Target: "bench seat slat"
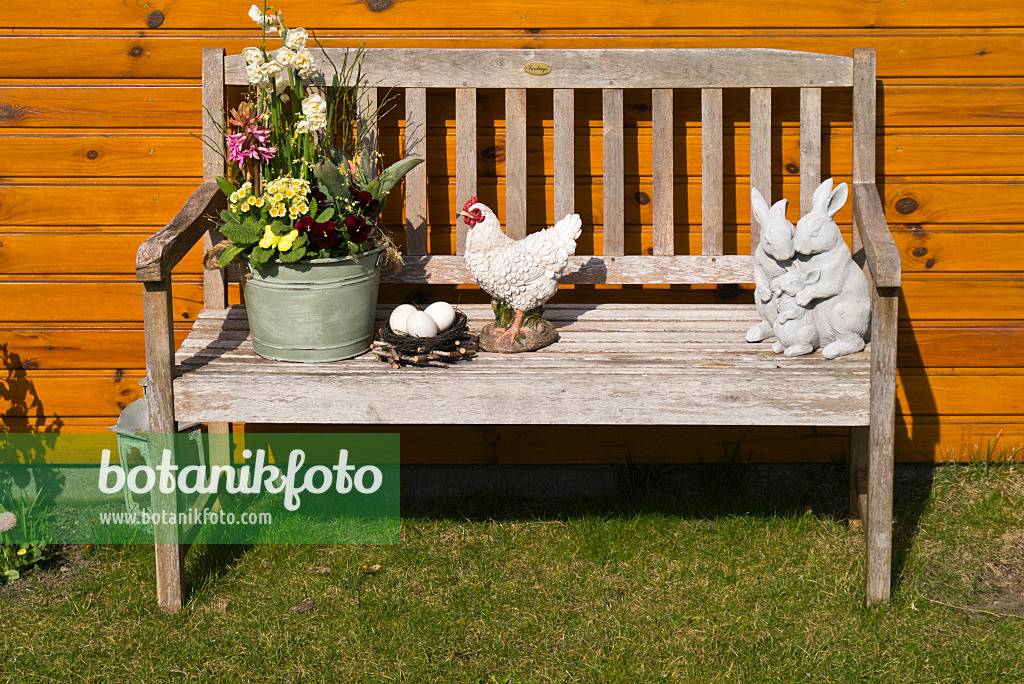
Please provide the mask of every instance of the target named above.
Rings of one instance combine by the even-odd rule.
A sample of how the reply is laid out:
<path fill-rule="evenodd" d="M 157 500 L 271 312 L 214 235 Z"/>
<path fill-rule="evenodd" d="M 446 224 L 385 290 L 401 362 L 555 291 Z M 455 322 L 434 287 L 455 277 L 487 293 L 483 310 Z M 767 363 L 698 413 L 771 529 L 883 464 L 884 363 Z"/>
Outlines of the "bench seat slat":
<path fill-rule="evenodd" d="M 742 333 L 758 316 L 751 305 L 688 305 L 550 305 L 546 314 L 558 325 L 562 340 L 537 353 L 514 355 L 485 354 L 445 370 L 408 368 L 396 372 L 368 355 L 339 363 L 297 364 L 266 360 L 253 353 L 243 307 L 204 311 L 177 355 L 175 407 L 180 420 L 224 421 L 229 413 L 236 422 L 316 422 L 344 414 L 353 422 L 384 423 L 503 423 L 568 421 L 570 411 L 582 423 L 773 424 L 866 425 L 869 402 L 870 352 L 866 352 L 827 362 L 818 354 L 789 359 L 773 354 L 768 344 L 747 345 Z M 459 405 L 474 406 L 473 412 L 437 411 L 436 396 L 458 397 Z M 487 318 L 488 305 L 462 306 L 476 326 Z M 268 405 L 261 398 L 272 394 L 285 401 Z M 500 395 L 501 403 L 487 400 Z"/>

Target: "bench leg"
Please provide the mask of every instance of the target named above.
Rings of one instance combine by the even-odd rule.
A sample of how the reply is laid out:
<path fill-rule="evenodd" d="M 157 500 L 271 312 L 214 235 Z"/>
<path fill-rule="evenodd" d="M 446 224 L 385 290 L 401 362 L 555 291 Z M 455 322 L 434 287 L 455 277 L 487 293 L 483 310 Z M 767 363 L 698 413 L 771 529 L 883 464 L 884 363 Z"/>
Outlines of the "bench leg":
<path fill-rule="evenodd" d="M 897 289 L 879 288 L 873 295 L 870 417 L 866 536 L 866 604 L 870 605 L 890 598 L 892 552 L 892 531 L 896 377 Z"/>
<path fill-rule="evenodd" d="M 869 460 L 870 439 L 869 435 L 870 431 L 868 426 L 852 426 L 851 432 L 849 504 L 849 517 L 848 522 L 851 529 L 863 529 L 867 512 L 866 500 L 867 490 L 867 472 Z"/>
<path fill-rule="evenodd" d="M 144 317 L 148 387 L 150 446 L 155 461 L 160 463 L 164 448 L 170 448 L 173 457 L 176 428 L 173 401 L 174 350 L 172 285 L 169 277 L 161 281 L 144 283 L 143 308 Z M 176 524 L 154 526 L 157 593 L 158 603 L 164 611 L 175 613 L 182 609 L 184 594 L 182 581 L 184 556 L 188 546 L 179 543 L 181 528 Z M 157 486 L 153 491 L 153 513 L 164 511 L 176 515 L 180 509 L 176 493 L 164 495 Z"/>

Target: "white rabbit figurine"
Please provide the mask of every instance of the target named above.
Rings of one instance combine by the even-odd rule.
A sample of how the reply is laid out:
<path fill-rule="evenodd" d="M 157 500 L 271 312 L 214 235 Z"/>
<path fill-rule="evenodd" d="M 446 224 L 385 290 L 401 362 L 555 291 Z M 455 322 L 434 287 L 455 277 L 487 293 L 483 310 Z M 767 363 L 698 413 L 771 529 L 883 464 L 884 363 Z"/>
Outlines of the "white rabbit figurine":
<path fill-rule="evenodd" d="M 782 199 L 769 208 L 768 204 L 756 188 L 751 188 L 751 210 L 761 227 L 760 242 L 755 252 L 755 268 L 754 272 L 755 290 L 755 303 L 762 321 L 750 328 L 746 334 L 746 340 L 751 343 L 760 342 L 774 335 L 774 325 L 777 314 L 777 305 L 773 291 L 773 282 L 791 266 L 794 255 L 793 237 L 794 233 L 794 226 L 785 216 L 788 200 Z"/>
<path fill-rule="evenodd" d="M 828 299 L 810 307 L 799 306 L 796 300 L 797 296 L 805 287 L 818 281 L 821 272 L 816 269 L 806 272 L 794 267 L 778 278 L 773 285 L 773 293 L 777 296 L 778 312 L 774 327 L 776 341 L 773 346 L 773 351 L 789 357 L 810 353 L 823 344 L 827 344 L 834 340 L 821 338 L 817 319 L 820 315 L 828 316 L 828 311 L 831 307 Z"/>
<path fill-rule="evenodd" d="M 819 340 L 831 339 L 822 350 L 823 357 L 833 358 L 860 351 L 865 347 L 865 341 L 870 325 L 870 294 L 867 281 L 861 269 L 852 259 L 851 254 L 833 218 L 846 202 L 849 189 L 844 182 L 832 190 L 833 180 L 829 179 L 820 184 L 813 194 L 811 211 L 798 220 L 794 237 L 794 247 L 797 253 L 797 268 L 807 273 L 817 270 L 820 275 L 816 282 L 808 284 L 796 295 L 795 304 L 807 308 L 817 300 L 828 300 L 827 306 L 817 305 L 814 318 L 817 323 Z"/>

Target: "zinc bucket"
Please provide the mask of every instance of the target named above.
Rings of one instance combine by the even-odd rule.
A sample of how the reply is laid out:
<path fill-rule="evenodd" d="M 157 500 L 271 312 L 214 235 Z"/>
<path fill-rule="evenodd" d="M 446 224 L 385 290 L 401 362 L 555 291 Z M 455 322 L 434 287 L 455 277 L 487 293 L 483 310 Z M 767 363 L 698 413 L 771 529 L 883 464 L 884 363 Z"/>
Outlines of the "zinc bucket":
<path fill-rule="evenodd" d="M 301 362 L 324 362 L 352 358 L 367 352 L 371 348 L 380 275 L 379 260 L 382 251 L 378 249 L 353 257 L 322 259 L 293 263 L 272 263 L 245 280 L 244 295 L 254 352 L 268 359 Z"/>

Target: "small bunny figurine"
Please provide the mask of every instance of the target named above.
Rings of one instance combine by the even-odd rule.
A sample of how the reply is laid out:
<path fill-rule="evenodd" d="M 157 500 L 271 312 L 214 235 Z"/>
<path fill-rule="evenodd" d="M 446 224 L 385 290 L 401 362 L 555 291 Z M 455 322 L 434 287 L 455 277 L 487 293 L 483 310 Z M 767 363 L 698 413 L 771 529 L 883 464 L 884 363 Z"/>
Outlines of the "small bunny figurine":
<path fill-rule="evenodd" d="M 832 190 L 833 180 L 829 179 L 820 184 L 813 194 L 811 211 L 798 220 L 793 241 L 797 254 L 796 267 L 806 273 L 817 271 L 820 275 L 815 282 L 806 284 L 794 298 L 797 306 L 808 307 L 817 300 L 815 315 L 820 341 L 830 340 L 822 350 L 823 357 L 832 358 L 860 351 L 865 347 L 865 341 L 870 325 L 870 292 L 863 272 L 852 259 L 851 254 L 833 218 L 846 202 L 848 195 L 848 187 L 844 182 Z M 827 306 L 822 306 L 822 300 L 827 300 Z"/>
<path fill-rule="evenodd" d="M 747 331 L 746 340 L 751 343 L 760 342 L 774 335 L 774 328 L 777 312 L 777 305 L 773 291 L 773 282 L 791 266 L 794 255 L 794 226 L 785 216 L 788 200 L 782 199 L 769 208 L 768 204 L 756 188 L 751 188 L 751 206 L 753 215 L 761 225 L 761 240 L 755 252 L 755 303 L 762 320 Z"/>
<path fill-rule="evenodd" d="M 800 306 L 796 300 L 798 295 L 805 287 L 818 281 L 821 273 L 816 268 L 806 272 L 797 268 L 792 268 L 776 280 L 772 288 L 778 303 L 778 314 L 774 327 L 776 339 L 773 349 L 776 353 L 783 353 L 789 357 L 810 353 L 821 345 L 833 342 L 831 338 L 821 339 L 817 318 L 823 315 L 827 317 L 831 306 L 829 300 L 824 300 L 810 307 Z"/>

